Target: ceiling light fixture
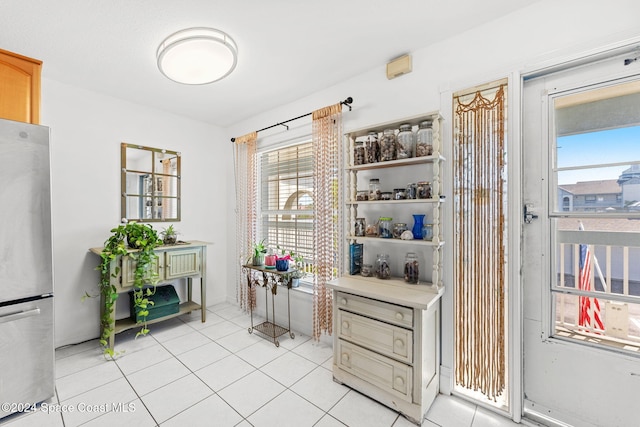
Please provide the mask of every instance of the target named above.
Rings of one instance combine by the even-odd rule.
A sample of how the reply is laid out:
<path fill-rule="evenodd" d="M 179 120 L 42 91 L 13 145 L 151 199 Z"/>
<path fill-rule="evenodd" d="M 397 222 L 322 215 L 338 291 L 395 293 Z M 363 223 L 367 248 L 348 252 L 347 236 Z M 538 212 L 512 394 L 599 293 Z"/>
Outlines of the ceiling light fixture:
<path fill-rule="evenodd" d="M 211 28 L 197 27 L 182 30 L 174 33 L 169 36 L 159 45 L 156 56 L 159 70 L 168 78 L 179 83 L 194 85 L 208 84 L 219 80 L 227 76 L 235 69 L 237 62 L 237 46 L 232 38 L 227 33 Z"/>

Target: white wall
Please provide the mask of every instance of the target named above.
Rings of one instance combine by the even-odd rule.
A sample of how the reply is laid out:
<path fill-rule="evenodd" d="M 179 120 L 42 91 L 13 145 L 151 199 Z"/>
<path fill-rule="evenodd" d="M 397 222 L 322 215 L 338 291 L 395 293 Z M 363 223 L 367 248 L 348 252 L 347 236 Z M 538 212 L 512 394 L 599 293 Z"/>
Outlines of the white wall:
<path fill-rule="evenodd" d="M 580 57 L 620 44 L 640 39 L 638 20 L 640 6 L 635 0 L 613 0 L 605 3 L 593 0 L 543 0 L 525 9 L 442 42 L 411 53 L 413 57 L 413 73 L 391 80 L 386 80 L 384 63 L 368 72 L 294 102 L 252 118 L 231 128 L 229 133 L 240 135 L 342 100 L 349 96 L 354 98 L 354 110 L 343 114 L 345 130 L 362 128 L 375 123 L 391 121 L 440 109 L 445 119 L 444 144 L 445 157 L 451 146 L 451 92 L 517 73 L 534 70 Z M 452 271 L 452 244 L 445 247 L 445 283 L 448 287 L 443 298 L 442 323 L 442 374 L 450 375 L 453 358 L 453 302 L 451 289 Z M 452 203 L 444 203 L 445 241 L 452 241 Z M 444 192 L 448 200 L 452 200 L 451 177 L 444 182 Z M 302 317 L 292 319 L 292 323 L 311 323 L 311 312 Z M 259 139 L 286 132 L 276 129 L 259 134 Z M 515 131 L 511 136 L 510 144 L 519 144 L 519 134 Z M 449 377 L 441 383 L 445 389 L 453 385 Z M 234 280 L 230 280 L 228 295 L 234 295 Z M 451 174 L 450 166 L 445 162 L 443 174 Z M 234 243 L 231 237 L 228 244 L 230 254 L 234 249 Z M 230 199 L 228 215 L 233 215 L 231 208 L 234 202 Z M 519 224 L 519 218 L 511 218 L 510 223 Z M 233 271 L 234 260 L 230 259 L 229 271 Z"/>
<path fill-rule="evenodd" d="M 226 209 L 227 193 L 225 166 L 231 157 L 230 143 L 225 132 L 218 128 L 53 81 L 42 79 L 42 124 L 51 127 L 52 199 L 53 218 L 55 301 L 55 347 L 99 337 L 99 302 L 97 298 L 81 302 L 83 292 L 97 293 L 99 276 L 95 269 L 100 259 L 87 251 L 92 247 L 100 247 L 109 235 L 109 230 L 120 223 L 120 143 L 125 142 L 180 151 L 182 155 L 182 221 L 174 224 L 182 240 L 201 240 L 213 243 L 208 249 L 207 303 L 212 304 L 226 300 L 226 269 L 215 267 L 227 264 L 227 218 Z M 153 223 L 155 229 L 160 230 L 170 223 Z"/>

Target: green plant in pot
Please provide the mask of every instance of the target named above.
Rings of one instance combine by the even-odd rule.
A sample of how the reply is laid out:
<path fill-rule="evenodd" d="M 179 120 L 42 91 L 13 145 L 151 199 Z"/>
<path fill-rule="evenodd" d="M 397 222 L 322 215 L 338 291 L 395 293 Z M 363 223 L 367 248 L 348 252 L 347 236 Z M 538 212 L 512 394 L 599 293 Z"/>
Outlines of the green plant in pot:
<path fill-rule="evenodd" d="M 135 260 L 136 266 L 134 273 L 133 296 L 134 308 L 139 310 L 141 329 L 135 336 L 146 335 L 149 331 L 146 321 L 148 310 L 153 303 L 148 298 L 154 294 L 158 276 L 151 267 L 157 259 L 154 249 L 161 245 L 162 241 L 152 226 L 134 222 L 130 222 L 111 229 L 111 236 L 105 241 L 101 256 L 101 263 L 96 269 L 101 272 L 99 286 L 103 304 L 101 311 L 101 323 L 102 331 L 100 342 L 104 349 L 105 355 L 114 357 L 114 350 L 108 347 L 109 338 L 114 330 L 115 321 L 111 316 L 114 304 L 119 295 L 110 278 L 120 275 L 120 267 L 116 265 L 113 272 L 110 264 L 119 256 L 128 256 Z M 144 284 L 151 284 L 152 288 L 145 288 Z M 84 297 L 92 297 L 87 292 Z"/>
<path fill-rule="evenodd" d="M 162 236 L 163 242 L 166 245 L 175 245 L 177 241 L 177 237 L 178 233 L 174 228 L 173 224 L 168 227 L 164 228 L 162 232 L 159 234 Z"/>
<path fill-rule="evenodd" d="M 264 265 L 264 258 L 267 251 L 265 244 L 265 239 L 263 239 L 259 242 L 255 242 L 253 245 L 253 251 L 252 264 L 255 266 L 260 266 Z"/>
<path fill-rule="evenodd" d="M 300 279 L 305 276 L 304 265 L 304 260 L 303 256 L 292 251 L 290 254 L 294 262 L 295 266 L 295 270 L 291 274 L 292 283 L 292 287 L 298 287 Z"/>

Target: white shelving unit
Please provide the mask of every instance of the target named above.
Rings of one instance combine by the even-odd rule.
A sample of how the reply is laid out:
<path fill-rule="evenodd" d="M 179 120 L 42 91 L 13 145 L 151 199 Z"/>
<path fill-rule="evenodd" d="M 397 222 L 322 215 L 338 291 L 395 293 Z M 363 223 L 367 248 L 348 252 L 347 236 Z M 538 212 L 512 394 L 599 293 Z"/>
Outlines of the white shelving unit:
<path fill-rule="evenodd" d="M 349 159 L 345 169 L 345 201 L 347 209 L 347 220 L 345 225 L 347 244 L 358 242 L 366 243 L 389 244 L 396 250 L 400 246 L 430 246 L 434 249 L 432 254 L 430 283 L 437 288 L 443 287 L 441 275 L 442 270 L 441 247 L 445 244 L 441 237 L 440 214 L 440 207 L 444 200 L 442 193 L 440 170 L 440 165 L 445 159 L 440 153 L 441 146 L 440 131 L 442 118 L 438 112 L 423 115 L 386 123 L 376 124 L 370 127 L 350 132 L 345 136 L 346 144 L 346 152 L 344 158 Z M 428 119 L 432 119 L 433 139 L 433 154 L 429 156 L 395 160 L 359 165 L 353 165 L 353 155 L 356 138 L 367 135 L 372 129 L 381 132 L 386 128 L 397 129 L 401 124 L 408 123 L 417 129 L 418 123 Z M 355 223 L 360 214 L 370 212 L 372 207 L 382 207 L 390 211 L 422 209 L 431 215 L 429 219 L 433 225 L 433 237 L 432 241 L 418 240 L 405 241 L 407 240 L 355 236 Z M 393 172 L 397 171 L 411 171 L 415 177 L 430 176 L 432 198 L 421 199 L 357 201 L 356 196 L 359 184 L 358 175 L 365 171 L 384 170 L 394 168 Z M 345 265 L 349 266 L 349 251 L 345 250 Z M 362 189 L 368 188 L 368 181 L 361 185 Z M 407 224 L 410 230 L 412 224 Z"/>
<path fill-rule="evenodd" d="M 444 245 L 440 224 L 440 207 L 443 202 L 440 169 L 440 163 L 446 160 L 440 155 L 440 140 L 441 116 L 436 112 L 392 122 L 378 124 L 345 134 L 345 158 L 350 160 L 344 168 L 344 190 L 346 209 L 344 231 L 344 247 L 345 261 L 339 278 L 327 283 L 333 292 L 334 340 L 333 376 L 335 381 L 345 384 L 401 413 L 409 420 L 419 425 L 439 391 L 440 298 L 443 292 L 441 249 Z M 400 124 L 411 123 L 416 129 L 419 122 L 431 118 L 433 125 L 433 155 L 353 166 L 354 140 L 374 130 L 379 133 L 388 128 L 398 129 Z M 396 273 L 388 280 L 349 274 L 349 244 L 364 243 L 365 254 L 369 246 L 393 254 L 396 265 L 403 265 L 403 251 L 421 252 L 421 262 L 428 267 L 421 271 L 419 284 L 408 284 Z M 433 240 L 405 240 L 389 238 L 355 236 L 356 218 L 367 216 L 371 219 L 388 212 L 401 219 L 409 218 L 415 211 L 426 212 L 433 227 Z M 401 179 L 412 179 L 404 182 L 418 182 L 428 176 L 431 183 L 432 198 L 382 201 L 357 201 L 356 197 L 360 175 L 372 176 L 370 171 L 385 171 L 388 180 L 398 186 Z M 360 189 L 368 188 L 368 181 Z"/>

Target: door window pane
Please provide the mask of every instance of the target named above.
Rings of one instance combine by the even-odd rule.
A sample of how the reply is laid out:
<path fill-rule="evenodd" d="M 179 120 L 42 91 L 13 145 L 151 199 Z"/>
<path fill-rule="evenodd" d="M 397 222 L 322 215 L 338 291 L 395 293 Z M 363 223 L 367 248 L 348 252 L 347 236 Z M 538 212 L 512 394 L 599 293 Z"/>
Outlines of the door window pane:
<path fill-rule="evenodd" d="M 636 81 L 610 84 L 553 96 L 555 137 L 553 179 L 555 183 L 553 205 L 551 216 L 555 258 L 555 277 L 551 284 L 554 313 L 554 336 L 592 344 L 608 346 L 633 351 L 640 351 L 640 83 Z"/>

